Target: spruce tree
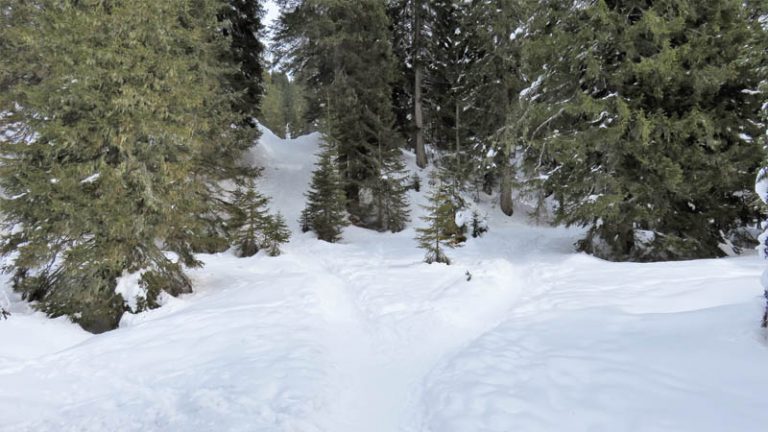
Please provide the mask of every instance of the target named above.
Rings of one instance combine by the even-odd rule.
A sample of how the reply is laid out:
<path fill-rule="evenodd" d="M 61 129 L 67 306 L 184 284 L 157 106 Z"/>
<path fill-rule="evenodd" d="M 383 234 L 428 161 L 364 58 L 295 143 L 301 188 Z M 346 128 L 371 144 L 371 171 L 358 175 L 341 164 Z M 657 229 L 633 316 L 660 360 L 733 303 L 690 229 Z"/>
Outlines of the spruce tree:
<path fill-rule="evenodd" d="M 501 208 L 507 215 L 512 213 L 511 195 L 514 151 L 501 141 L 501 131 L 509 118 L 521 86 L 519 66 L 520 37 L 523 33 L 529 2 L 525 0 L 480 0 L 468 2 L 459 0 L 392 0 L 389 13 L 393 18 L 393 33 L 395 52 L 403 65 L 394 98 L 399 121 L 413 124 L 405 132 L 422 131 L 426 140 L 443 152 L 443 163 L 450 165 L 451 179 L 459 189 L 474 188 L 477 194 L 482 189 L 489 193 L 497 178 L 501 178 Z M 418 127 L 418 113 L 422 113 L 424 126 Z M 415 92 L 423 86 L 423 96 Z M 423 79 L 419 79 L 419 72 L 423 72 Z M 413 107 L 423 107 L 413 112 Z"/>
<path fill-rule="evenodd" d="M 338 160 L 351 221 L 360 226 L 382 230 L 399 230 L 403 225 L 395 221 L 408 217 L 401 212 L 402 206 L 389 204 L 405 201 L 405 187 L 381 184 L 385 174 L 390 183 L 404 180 L 396 175 L 400 143 L 393 131 L 394 118 L 391 98 L 394 67 L 388 18 L 384 3 L 379 1 L 302 0 L 282 2 L 286 9 L 282 16 L 277 38 L 278 57 L 306 86 L 310 98 L 309 115 L 317 119 L 329 115 L 326 127 L 337 144 Z M 378 197 L 383 190 L 392 197 Z"/>
<path fill-rule="evenodd" d="M 428 165 L 425 143 L 426 128 L 425 123 L 424 82 L 425 70 L 430 61 L 428 43 L 431 34 L 430 25 L 431 10 L 429 0 L 391 0 L 388 5 L 388 15 L 392 23 L 393 54 L 398 58 L 398 72 L 393 94 L 393 107 L 400 132 L 411 140 L 416 154 L 416 163 L 421 169 Z"/>
<path fill-rule="evenodd" d="M 6 269 L 13 273 L 13 287 L 51 316 L 67 315 L 91 332 L 115 328 L 125 308 L 124 298 L 115 293 L 116 279 L 125 273 L 143 271 L 142 284 L 152 297 L 163 291 L 175 295 L 192 290 L 183 268 L 201 265 L 193 254 L 193 244 L 207 235 L 205 222 L 197 215 L 212 213 L 216 180 L 241 170 L 235 163 L 253 139 L 252 128 L 233 128 L 243 117 L 231 107 L 239 95 L 224 82 L 236 69 L 226 38 L 220 37 L 217 16 L 223 5 L 219 0 L 111 1 L 88 0 L 73 2 L 42 0 L 34 2 L 7 1 L 0 16 L 0 88 L 0 112 L 7 113 L 0 121 L 0 186 L 5 193 L 0 203 L 5 231 L 2 240 L 2 253 L 16 256 Z"/>
<path fill-rule="evenodd" d="M 231 215 L 229 222 L 229 230 L 230 244 L 235 247 L 239 256 L 244 257 L 253 256 L 263 249 L 268 249 L 270 255 L 279 255 L 279 244 L 287 242 L 289 235 L 286 231 L 285 224 L 281 216 L 274 216 L 270 214 L 267 206 L 269 199 L 258 192 L 254 180 L 249 178 L 243 185 L 238 186 L 232 194 Z"/>
<path fill-rule="evenodd" d="M 286 137 L 288 120 L 286 119 L 283 107 L 283 79 L 287 80 L 287 76 L 283 74 L 267 73 L 264 79 L 265 90 L 260 111 L 259 122 L 277 136 L 284 139 Z"/>
<path fill-rule="evenodd" d="M 579 242 L 579 249 L 612 260 L 659 260 L 722 256 L 719 245 L 725 235 L 756 218 L 748 189 L 763 152 L 756 138 L 760 135 L 758 113 L 762 99 L 757 90 L 766 53 L 759 36 L 765 32 L 751 18 L 742 0 L 702 0 L 692 7 L 689 1 L 598 1 L 591 3 L 555 0 L 542 2 L 531 20 L 524 49 L 526 75 L 530 85 L 524 96 L 530 103 L 524 127 L 528 161 L 534 177 L 546 178 L 543 186 L 558 202 L 557 221 L 589 227 L 586 238 Z"/>
<path fill-rule="evenodd" d="M 287 74 L 280 72 L 271 72 L 265 75 L 265 93 L 259 119 L 264 126 L 281 138 L 295 137 L 306 133 L 312 129 L 305 119 L 304 91 L 302 85 L 298 82 L 289 78 Z"/>
<path fill-rule="evenodd" d="M 344 190 L 341 176 L 337 164 L 336 144 L 330 136 L 326 135 L 321 146 L 321 152 L 313 174 L 310 189 L 306 194 L 307 204 L 301 215 L 300 223 L 303 231 L 311 230 L 316 233 L 319 239 L 333 243 L 340 240 L 343 228 L 348 225 Z"/>
<path fill-rule="evenodd" d="M 262 248 L 266 251 L 268 255 L 273 257 L 278 256 L 282 253 L 280 245 L 287 243 L 290 237 L 291 233 L 287 226 L 285 219 L 282 214 L 278 212 L 277 214 L 269 218 L 262 232 Z"/>
<path fill-rule="evenodd" d="M 398 232 L 404 230 L 409 220 L 409 206 L 406 195 L 408 187 L 408 178 L 403 165 L 398 159 L 393 158 L 388 161 L 384 161 L 383 165 L 382 174 L 374 186 L 373 193 L 375 197 L 377 211 L 379 212 L 378 219 L 381 224 L 377 227 L 381 231 L 385 231 Z"/>
<path fill-rule="evenodd" d="M 450 183 L 443 180 L 442 176 L 438 175 L 433 178 L 434 185 L 428 196 L 429 202 L 424 208 L 427 212 L 421 219 L 428 224 L 425 228 L 417 228 L 419 247 L 426 251 L 425 262 L 451 264 L 450 258 L 445 254 L 445 248 L 454 248 L 460 245 L 453 234 L 455 230 L 455 206 L 450 188 Z"/>
<path fill-rule="evenodd" d="M 230 52 L 227 56 L 233 58 L 238 67 L 232 74 L 228 75 L 228 83 L 239 95 L 234 104 L 235 110 L 243 115 L 244 121 L 255 127 L 253 120 L 257 118 L 264 90 L 264 67 L 262 58 L 265 48 L 260 38 L 263 31 L 262 19 L 264 12 L 261 0 L 227 0 L 218 15 L 225 25 L 223 31 L 230 41 Z"/>
<path fill-rule="evenodd" d="M 466 102 L 467 108 L 462 116 L 464 125 L 469 131 L 465 165 L 468 179 L 474 183 L 476 191 L 482 186 L 487 192 L 498 179 L 500 207 L 505 214 L 513 215 L 512 189 L 515 184 L 514 160 L 519 141 L 510 140 L 505 127 L 509 119 L 515 121 L 522 113 L 517 109 L 518 94 L 522 90 L 524 78 L 521 73 L 521 48 L 530 14 L 530 0 L 478 0 L 470 4 L 463 19 L 463 27 L 466 33 L 468 57 L 465 86 L 471 89 Z"/>

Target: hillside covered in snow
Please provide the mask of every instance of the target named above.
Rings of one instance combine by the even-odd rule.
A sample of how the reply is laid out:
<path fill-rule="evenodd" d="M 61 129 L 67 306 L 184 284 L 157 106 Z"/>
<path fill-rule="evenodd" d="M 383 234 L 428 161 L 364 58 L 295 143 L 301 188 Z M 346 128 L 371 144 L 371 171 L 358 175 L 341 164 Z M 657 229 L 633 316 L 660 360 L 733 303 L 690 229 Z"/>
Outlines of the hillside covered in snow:
<path fill-rule="evenodd" d="M 21 301 L 3 279 L 0 301 L 13 314 L 0 324 L 0 431 L 199 431 L 348 432 L 670 431 L 677 432 L 764 431 L 768 422 L 768 343 L 757 322 L 763 305 L 758 278 L 765 264 L 753 256 L 723 259 L 644 264 L 606 262 L 572 250 L 579 231 L 533 225 L 521 207 L 511 219 L 503 215 L 490 196 L 477 205 L 488 214 L 491 235 L 469 240 L 465 246 L 449 252 L 454 265 L 426 264 L 414 240 L 426 189 L 410 193 L 412 222 L 404 232 L 383 234 L 348 226 L 341 244 L 324 243 L 299 230 L 298 220 L 318 148 L 318 134 L 283 141 L 266 130 L 250 155 L 251 163 L 266 167 L 259 189 L 273 198 L 271 206 L 286 216 L 293 235 L 280 257 L 239 258 L 231 253 L 198 256 L 206 265 L 191 272 L 195 293 L 178 298 L 166 297 L 162 308 L 124 317 L 118 330 L 99 335 L 87 333 L 65 319 L 50 320 Z M 410 171 L 416 171 L 413 155 L 405 153 Z"/>

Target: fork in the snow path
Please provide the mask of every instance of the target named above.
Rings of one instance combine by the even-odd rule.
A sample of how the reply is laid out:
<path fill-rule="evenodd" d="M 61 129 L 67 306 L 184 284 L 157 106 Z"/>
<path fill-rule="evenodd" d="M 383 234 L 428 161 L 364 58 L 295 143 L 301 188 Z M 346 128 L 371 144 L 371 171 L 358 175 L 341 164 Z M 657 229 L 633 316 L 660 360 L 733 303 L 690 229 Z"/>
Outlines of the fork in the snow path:
<path fill-rule="evenodd" d="M 352 431 L 363 430 L 372 432 L 421 431 L 423 426 L 422 388 L 425 377 L 439 361 L 498 323 L 519 293 L 514 280 L 505 280 L 508 290 L 498 290 L 498 284 L 493 284 L 486 290 L 471 289 L 463 269 L 423 268 L 424 276 L 414 276 L 414 268 L 421 265 L 409 258 L 404 260 L 388 259 L 361 250 L 356 254 L 345 255 L 342 259 L 326 260 L 315 270 L 319 275 L 324 267 L 329 274 L 317 280 L 325 287 L 321 294 L 327 306 L 329 324 L 327 339 L 331 367 L 335 376 L 332 380 L 337 386 L 334 403 L 322 428 L 329 431 Z M 475 276 L 480 281 L 494 276 L 480 274 Z"/>

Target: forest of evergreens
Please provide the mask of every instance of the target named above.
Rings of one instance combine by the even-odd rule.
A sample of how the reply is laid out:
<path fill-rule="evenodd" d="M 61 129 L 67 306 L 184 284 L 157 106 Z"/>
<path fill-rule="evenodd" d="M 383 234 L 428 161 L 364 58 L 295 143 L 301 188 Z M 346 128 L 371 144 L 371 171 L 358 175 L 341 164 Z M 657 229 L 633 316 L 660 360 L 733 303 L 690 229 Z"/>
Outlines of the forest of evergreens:
<path fill-rule="evenodd" d="M 587 229 L 575 248 L 611 261 L 660 261 L 724 256 L 723 244 L 750 248 L 761 211 L 752 189 L 756 173 L 766 160 L 766 107 L 768 87 L 768 2 L 754 0 L 278 0 L 282 13 L 271 30 L 263 21 L 264 3 L 256 0 L 0 0 L 0 207 L 3 229 L 0 243 L 15 290 L 51 316 L 68 316 L 90 331 L 115 329 L 127 305 L 114 288 L 121 275 L 138 272 L 149 295 L 141 308 L 154 308 L 160 292 L 177 295 L 193 290 L 185 269 L 201 265 L 195 255 L 234 249 L 238 255 L 277 254 L 290 235 L 283 218 L 300 218 L 302 228 L 331 243 L 340 240 L 347 224 L 384 232 L 397 232 L 416 224 L 428 262 L 451 262 L 444 249 L 458 246 L 472 233 L 456 225 L 455 215 L 480 194 L 495 197 L 503 214 L 512 215 L 516 198 L 535 203 L 534 218 L 555 224 L 576 225 Z M 325 139 L 302 215 L 276 215 L 258 186 L 259 169 L 246 165 L 243 157 L 259 137 L 259 123 L 284 139 L 319 130 Z M 413 221 L 408 209 L 407 190 L 432 187 L 427 218 Z M 403 151 L 414 152 L 419 168 L 435 167 L 435 176 L 411 177 L 404 168 Z"/>

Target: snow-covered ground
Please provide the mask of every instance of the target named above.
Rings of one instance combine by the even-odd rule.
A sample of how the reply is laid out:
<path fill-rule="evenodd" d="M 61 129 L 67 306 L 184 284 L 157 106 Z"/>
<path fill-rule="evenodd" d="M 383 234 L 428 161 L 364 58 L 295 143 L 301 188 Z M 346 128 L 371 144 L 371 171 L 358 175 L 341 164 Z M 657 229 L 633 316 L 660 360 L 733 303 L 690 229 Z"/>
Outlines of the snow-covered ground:
<path fill-rule="evenodd" d="M 615 264 L 571 252 L 579 231 L 535 226 L 520 216 L 508 219 L 486 202 L 492 232 L 450 253 L 455 265 L 424 265 L 411 228 L 399 234 L 381 234 L 350 227 L 342 244 L 327 244 L 297 231 L 297 220 L 317 149 L 317 135 L 284 141 L 266 132 L 251 159 L 267 167 L 262 186 L 289 221 L 295 233 L 283 256 L 239 259 L 229 254 L 202 256 L 207 266 L 192 273 L 197 293 L 168 301 L 164 308 L 125 318 L 119 330 L 93 337 L 63 319 L 51 320 L 31 311 L 2 283 L 0 305 L 10 305 L 11 318 L 0 322 L 0 431 L 243 431 L 310 432 L 663 431 L 678 432 L 765 431 L 768 426 L 768 342 L 758 327 L 762 304 L 759 277 L 765 264 L 755 257 L 654 264 Z M 412 194 L 416 216 L 424 196 Z"/>

